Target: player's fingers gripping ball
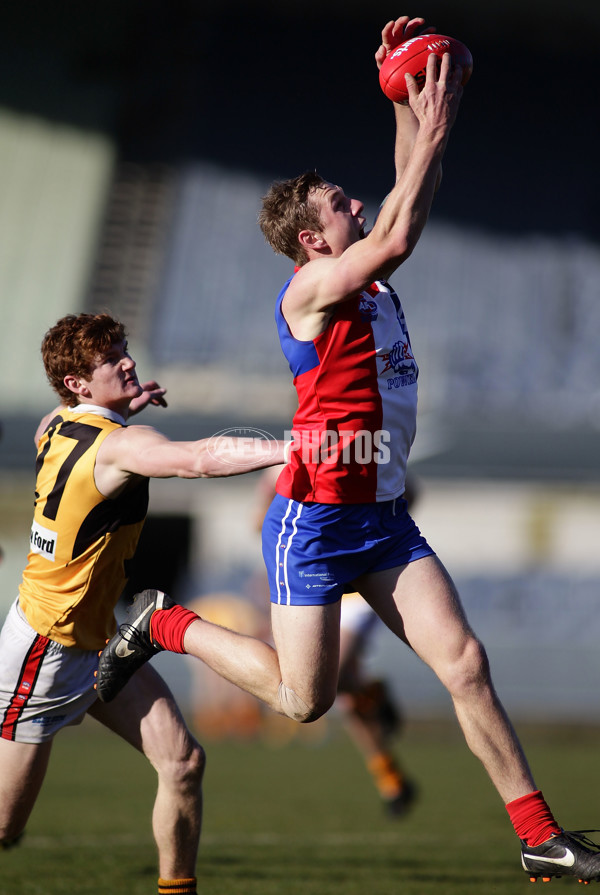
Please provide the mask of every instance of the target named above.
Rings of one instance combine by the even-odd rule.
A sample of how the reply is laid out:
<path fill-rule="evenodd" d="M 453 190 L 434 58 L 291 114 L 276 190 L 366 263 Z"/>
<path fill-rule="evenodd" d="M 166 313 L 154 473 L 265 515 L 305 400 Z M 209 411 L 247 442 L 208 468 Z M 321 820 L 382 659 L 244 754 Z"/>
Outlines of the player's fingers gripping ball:
<path fill-rule="evenodd" d="M 408 97 L 405 75 L 410 74 L 414 77 L 420 91 L 424 85 L 426 78 L 427 59 L 433 53 L 441 59 L 446 52 L 451 54 L 453 65 L 459 65 L 462 69 L 462 86 L 466 84 L 470 77 L 473 69 L 473 61 L 471 53 L 462 42 L 454 38 L 437 34 L 424 34 L 407 40 L 387 55 L 379 71 L 379 81 L 384 94 L 392 101 L 406 104 Z"/>

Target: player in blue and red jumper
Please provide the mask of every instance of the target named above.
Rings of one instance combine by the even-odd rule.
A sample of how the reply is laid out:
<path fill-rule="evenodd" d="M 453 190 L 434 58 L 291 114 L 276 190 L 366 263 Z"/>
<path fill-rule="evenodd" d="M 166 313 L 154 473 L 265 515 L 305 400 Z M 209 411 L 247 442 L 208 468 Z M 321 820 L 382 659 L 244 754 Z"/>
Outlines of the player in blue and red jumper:
<path fill-rule="evenodd" d="M 182 626 L 181 606 L 143 613 L 157 592 L 148 593 L 140 602 L 135 644 L 119 649 L 130 637 L 131 625 L 113 638 L 100 661 L 98 688 L 101 698 L 112 698 L 137 663 L 164 646 L 196 655 L 222 675 L 266 702 L 275 710 L 303 722 L 315 720 L 331 707 L 337 694 L 341 599 L 344 591 L 358 591 L 393 632 L 431 667 L 449 692 L 468 745 L 482 763 L 506 806 L 522 846 L 522 865 L 532 878 L 570 875 L 586 881 L 600 878 L 599 848 L 582 836 L 562 831 L 536 785 L 515 732 L 495 692 L 485 650 L 468 623 L 452 580 L 408 513 L 404 498 L 406 463 L 415 434 L 418 373 L 400 301 L 387 279 L 409 258 L 425 226 L 441 176 L 441 163 L 462 96 L 461 71 L 446 53 L 440 65 L 434 55 L 429 57 L 423 90 L 407 75 L 408 105 L 394 104 L 396 123 L 395 161 L 396 180 L 371 231 L 366 234 L 362 203 L 313 171 L 273 186 L 263 201 L 259 222 L 270 247 L 292 260 L 297 268 L 278 298 L 276 316 L 281 345 L 290 365 L 298 397 L 289 462 L 277 481 L 277 492 L 263 524 L 263 549 L 270 585 L 274 647 L 211 625 L 190 613 L 187 626 L 174 645 L 169 614 Z M 385 26 L 376 59 L 379 68 L 389 52 L 424 29 L 424 19 L 403 16 Z M 119 659 L 118 654 L 135 648 L 135 661 Z"/>

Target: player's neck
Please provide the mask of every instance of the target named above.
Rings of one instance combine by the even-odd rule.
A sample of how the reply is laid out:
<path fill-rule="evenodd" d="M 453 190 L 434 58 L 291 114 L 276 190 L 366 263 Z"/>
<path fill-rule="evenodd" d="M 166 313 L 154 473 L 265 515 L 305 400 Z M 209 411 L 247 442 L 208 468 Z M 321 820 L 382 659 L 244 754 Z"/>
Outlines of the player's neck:
<path fill-rule="evenodd" d="M 116 410 L 105 407 L 96 404 L 81 402 L 74 407 L 68 408 L 75 413 L 87 413 L 99 415 L 118 423 L 125 425 L 127 418 L 127 410 L 123 413 Z"/>

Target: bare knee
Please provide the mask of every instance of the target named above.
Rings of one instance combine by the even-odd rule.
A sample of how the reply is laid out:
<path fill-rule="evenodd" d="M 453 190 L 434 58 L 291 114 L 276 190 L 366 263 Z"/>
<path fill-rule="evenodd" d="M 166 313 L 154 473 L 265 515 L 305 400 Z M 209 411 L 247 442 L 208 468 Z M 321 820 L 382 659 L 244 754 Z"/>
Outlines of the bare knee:
<path fill-rule="evenodd" d="M 184 758 L 179 761 L 177 773 L 178 777 L 186 788 L 199 789 L 201 786 L 206 765 L 206 755 L 204 749 L 194 740 L 191 750 Z"/>
<path fill-rule="evenodd" d="M 169 755 L 155 767 L 162 783 L 167 785 L 170 789 L 186 793 L 200 792 L 206 764 L 206 756 L 204 750 L 191 736 L 179 753 Z"/>
<path fill-rule="evenodd" d="M 491 684 L 489 663 L 486 651 L 481 642 L 474 636 L 467 640 L 458 658 L 451 663 L 441 679 L 454 699 L 468 698 L 470 694 L 484 688 L 488 688 Z"/>
<path fill-rule="evenodd" d="M 331 708 L 335 699 L 335 692 L 331 695 L 320 694 L 316 697 L 307 701 L 303 700 L 293 689 L 281 682 L 279 686 L 279 703 L 281 712 L 288 717 L 301 723 L 309 723 L 317 720 Z"/>

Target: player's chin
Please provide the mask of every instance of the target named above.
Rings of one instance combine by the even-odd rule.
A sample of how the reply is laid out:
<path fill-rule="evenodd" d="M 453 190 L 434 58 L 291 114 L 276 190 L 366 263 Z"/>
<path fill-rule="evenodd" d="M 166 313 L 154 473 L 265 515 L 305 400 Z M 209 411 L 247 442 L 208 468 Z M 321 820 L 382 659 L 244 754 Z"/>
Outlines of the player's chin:
<path fill-rule="evenodd" d="M 137 380 L 131 380 L 126 383 L 126 390 L 128 394 L 131 398 L 135 398 L 142 394 L 143 388 Z"/>

